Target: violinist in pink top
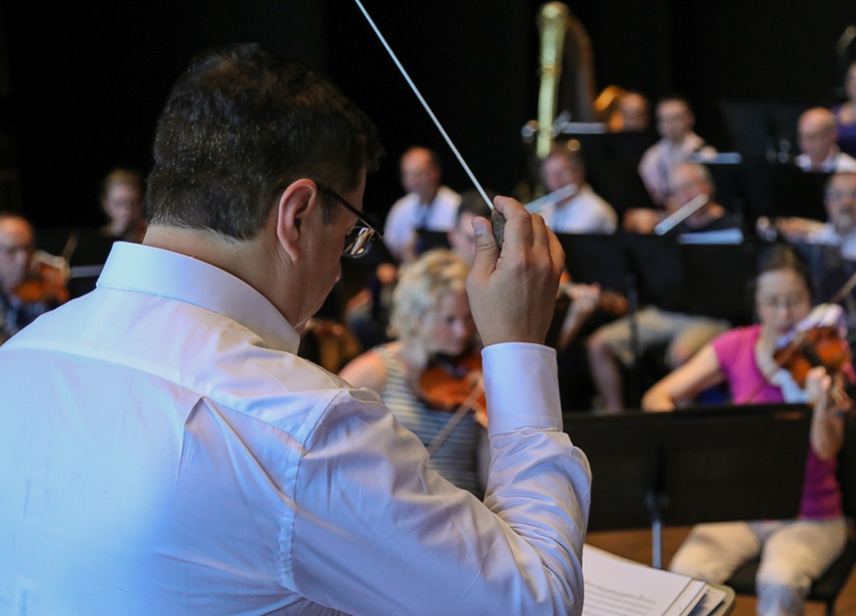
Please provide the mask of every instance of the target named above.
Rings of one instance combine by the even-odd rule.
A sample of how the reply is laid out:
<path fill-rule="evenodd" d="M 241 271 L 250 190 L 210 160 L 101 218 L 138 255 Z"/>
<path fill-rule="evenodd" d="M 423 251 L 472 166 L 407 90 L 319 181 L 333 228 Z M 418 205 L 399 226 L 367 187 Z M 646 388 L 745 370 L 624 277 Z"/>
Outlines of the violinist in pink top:
<path fill-rule="evenodd" d="M 808 268 L 789 247 L 776 246 L 763 256 L 756 281 L 755 302 L 760 324 L 729 331 L 702 348 L 691 360 L 652 387 L 643 397 L 643 408 L 650 411 L 670 411 L 707 387 L 724 382 L 728 383 L 734 404 L 778 402 L 809 402 L 814 406 L 807 466 L 799 519 L 786 520 L 718 523 L 696 525 L 671 562 L 671 569 L 712 582 L 725 582 L 743 562 L 760 555 L 761 561 L 756 582 L 758 614 L 802 614 L 804 601 L 813 580 L 818 578 L 842 551 L 846 540 L 846 526 L 842 515 L 840 490 L 835 475 L 837 455 L 843 440 L 843 421 L 837 408 L 829 399 L 831 379 L 822 366 L 809 371 L 804 390 L 773 360 L 778 339 L 812 313 Z"/>

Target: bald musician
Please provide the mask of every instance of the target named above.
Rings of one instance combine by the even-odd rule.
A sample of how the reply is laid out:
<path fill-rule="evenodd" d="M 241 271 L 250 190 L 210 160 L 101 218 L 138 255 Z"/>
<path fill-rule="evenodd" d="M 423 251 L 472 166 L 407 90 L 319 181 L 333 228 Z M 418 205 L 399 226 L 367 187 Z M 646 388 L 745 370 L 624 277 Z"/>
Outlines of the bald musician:
<path fill-rule="evenodd" d="M 806 111 L 800 116 L 798 123 L 798 134 L 801 153 L 795 160 L 796 164 L 804 171 L 825 172 L 856 172 L 856 160 L 847 154 L 840 151 L 836 143 L 837 137 L 837 131 L 834 114 L 829 110 L 820 106 Z"/>

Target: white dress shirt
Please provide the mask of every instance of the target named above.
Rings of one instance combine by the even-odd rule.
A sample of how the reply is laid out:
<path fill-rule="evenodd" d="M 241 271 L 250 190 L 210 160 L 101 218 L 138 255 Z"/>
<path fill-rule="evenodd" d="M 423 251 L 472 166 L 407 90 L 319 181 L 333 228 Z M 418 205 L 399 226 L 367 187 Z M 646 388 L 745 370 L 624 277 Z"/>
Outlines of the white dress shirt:
<path fill-rule="evenodd" d="M 804 153 L 797 156 L 795 160 L 796 164 L 804 171 L 808 172 L 812 171 L 828 173 L 851 172 L 856 172 L 856 160 L 847 154 L 839 151 L 835 146 L 820 167 L 813 167 L 810 157 Z"/>
<path fill-rule="evenodd" d="M 580 614 L 583 588 L 580 560 L 589 505 L 590 475 L 586 459 L 562 431 L 554 351 L 536 344 L 490 345 L 483 353 L 490 426 L 491 466 L 485 504 L 426 469 L 427 451 L 367 389 L 350 389 L 341 379 L 296 356 L 299 335 L 264 296 L 240 280 L 202 261 L 146 246 L 117 243 L 93 292 L 38 319 L 0 349 L 0 393 L 4 423 L 0 435 L 0 614 L 53 615 L 374 614 Z"/>
<path fill-rule="evenodd" d="M 422 204 L 419 195 L 411 192 L 394 203 L 386 218 L 383 239 L 391 254 L 397 258 L 402 258 L 406 246 L 412 239 L 414 232 L 420 228 L 433 231 L 448 231 L 454 228 L 459 204 L 461 199 L 460 195 L 446 186 L 440 186 L 434 201 L 427 205 Z"/>
<path fill-rule="evenodd" d="M 550 205 L 546 207 L 538 213 L 542 215 L 548 227 L 556 233 L 589 233 L 610 234 L 615 232 L 617 225 L 617 215 L 613 209 L 603 198 L 598 195 L 586 184 L 572 197 L 560 206 Z"/>

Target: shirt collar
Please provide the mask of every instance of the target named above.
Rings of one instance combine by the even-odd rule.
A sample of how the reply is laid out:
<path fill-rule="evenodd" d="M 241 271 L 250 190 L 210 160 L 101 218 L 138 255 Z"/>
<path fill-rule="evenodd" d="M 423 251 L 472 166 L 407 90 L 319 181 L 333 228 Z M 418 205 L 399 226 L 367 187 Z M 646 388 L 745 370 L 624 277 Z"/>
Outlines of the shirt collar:
<path fill-rule="evenodd" d="M 223 270 L 203 261 L 170 251 L 142 245 L 116 241 L 97 283 L 98 288 L 113 288 L 149 294 L 198 306 L 233 319 L 261 337 L 267 347 L 296 354 L 300 341 L 299 334 L 266 297 L 245 282 Z"/>

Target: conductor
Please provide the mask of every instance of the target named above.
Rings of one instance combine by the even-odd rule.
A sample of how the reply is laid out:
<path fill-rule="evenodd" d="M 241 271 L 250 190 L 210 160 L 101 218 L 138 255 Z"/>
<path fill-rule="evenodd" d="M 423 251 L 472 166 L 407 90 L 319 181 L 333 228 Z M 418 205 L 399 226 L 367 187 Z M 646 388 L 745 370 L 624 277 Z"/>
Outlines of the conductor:
<path fill-rule="evenodd" d="M 581 553 L 589 505 L 590 474 L 585 458 L 562 431 L 554 352 L 543 346 L 563 261 L 560 245 L 541 220 L 510 199 L 497 198 L 496 206 L 508 219 L 501 254 L 486 219 L 475 219 L 476 257 L 467 285 L 474 318 L 483 340 L 491 461 L 484 503 L 427 469 L 425 448 L 368 389 L 357 389 L 296 355 L 300 331 L 340 276 L 340 257 L 363 254 L 375 232 L 361 216 L 365 180 L 380 151 L 371 122 L 331 84 L 302 65 L 247 45 L 199 57 L 176 83 L 157 126 L 153 170 L 148 180 L 149 227 L 143 245 L 116 243 L 94 291 L 39 319 L 0 348 L 0 396 L 5 424 L 0 432 L 0 611 L 31 615 L 54 614 L 579 614 L 582 607 Z"/>

